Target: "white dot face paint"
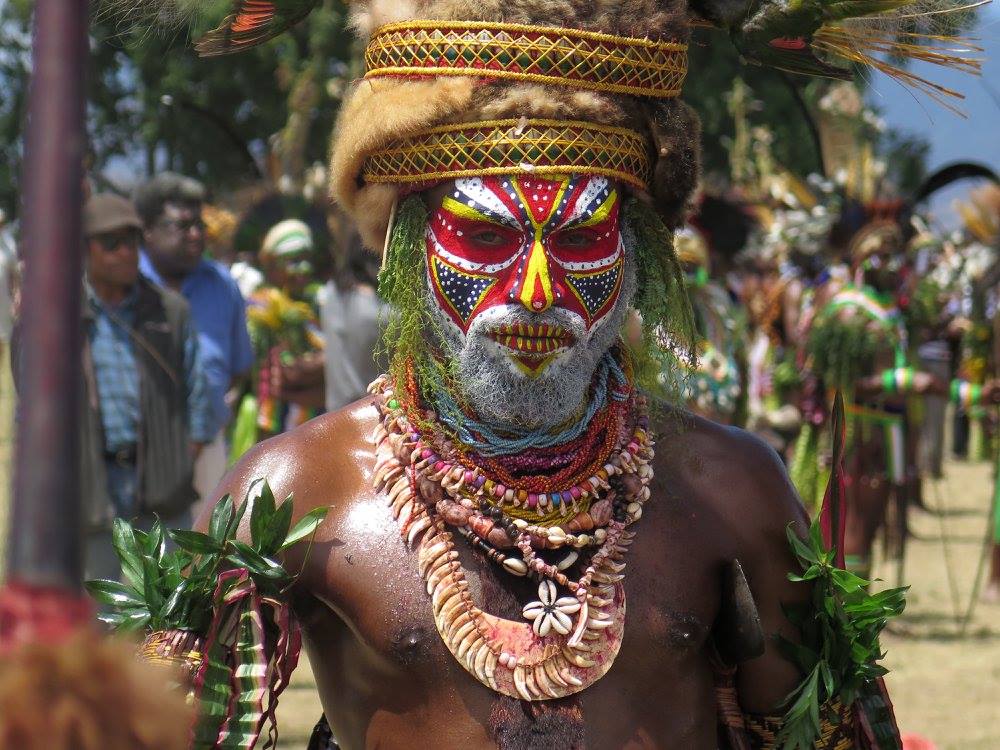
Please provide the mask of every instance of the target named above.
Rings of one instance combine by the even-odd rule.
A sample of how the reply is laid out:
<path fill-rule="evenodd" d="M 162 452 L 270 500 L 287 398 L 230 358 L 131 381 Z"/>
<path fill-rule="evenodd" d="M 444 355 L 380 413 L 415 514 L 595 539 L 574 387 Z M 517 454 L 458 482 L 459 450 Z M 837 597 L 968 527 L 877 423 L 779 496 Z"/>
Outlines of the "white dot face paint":
<path fill-rule="evenodd" d="M 460 379 L 480 415 L 510 416 L 511 405 L 521 402 L 543 422 L 553 413 L 577 406 L 600 357 L 617 338 L 634 285 L 634 270 L 630 269 L 619 223 L 620 202 L 615 186 L 603 177 L 570 176 L 551 180 L 495 177 L 459 179 L 430 219 L 426 235 L 428 295 L 451 352 L 460 362 Z M 544 393 L 547 402 L 534 400 Z"/>

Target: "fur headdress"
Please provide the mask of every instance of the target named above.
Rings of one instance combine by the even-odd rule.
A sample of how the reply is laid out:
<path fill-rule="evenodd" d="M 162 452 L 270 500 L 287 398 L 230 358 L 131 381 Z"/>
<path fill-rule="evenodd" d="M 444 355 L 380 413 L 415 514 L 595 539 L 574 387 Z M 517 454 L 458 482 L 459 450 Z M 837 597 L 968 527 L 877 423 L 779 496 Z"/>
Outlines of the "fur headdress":
<path fill-rule="evenodd" d="M 381 247 L 392 206 L 404 184 L 366 177 L 366 164 L 372 156 L 432 127 L 463 123 L 502 122 L 509 131 L 533 127 L 535 121 L 579 122 L 616 127 L 639 135 L 640 158 L 649 160 L 644 179 L 637 176 L 635 187 L 649 195 L 669 223 L 677 223 L 697 175 L 698 126 L 695 115 L 676 99 L 683 70 L 675 77 L 677 93 L 643 97 L 538 78 L 512 79 L 451 74 L 432 76 L 371 75 L 372 43 L 369 48 L 369 76 L 358 84 L 343 109 L 334 139 L 331 174 L 334 196 L 358 221 L 367 245 Z M 435 19 L 443 30 L 453 28 L 448 21 L 504 23 L 494 39 L 512 38 L 511 54 L 524 49 L 518 42 L 538 38 L 531 29 L 560 28 L 672 43 L 681 51 L 688 35 L 686 6 L 677 0 L 625 0 L 597 2 L 574 0 L 376 0 L 356 4 L 353 22 L 361 35 L 371 36 L 386 28 L 406 28 L 408 22 Z M 538 166 L 525 160 L 510 171 L 529 171 Z M 574 138 L 572 131 L 558 134 L 557 138 Z"/>

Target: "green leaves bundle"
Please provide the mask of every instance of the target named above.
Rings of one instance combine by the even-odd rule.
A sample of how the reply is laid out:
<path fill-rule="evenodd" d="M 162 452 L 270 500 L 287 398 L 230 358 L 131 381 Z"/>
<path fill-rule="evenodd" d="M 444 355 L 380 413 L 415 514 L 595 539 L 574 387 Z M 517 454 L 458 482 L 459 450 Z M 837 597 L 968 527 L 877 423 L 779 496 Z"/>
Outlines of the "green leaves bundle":
<path fill-rule="evenodd" d="M 269 485 L 264 480 L 258 497 L 251 501 L 250 492 L 236 509 L 230 495 L 223 498 L 212 513 L 208 534 L 189 530 L 165 529 L 158 520 L 147 533 L 136 529 L 124 520 L 116 519 L 113 532 L 113 543 L 122 566 L 122 581 L 99 580 L 86 582 L 87 590 L 98 602 L 112 608 L 100 618 L 119 631 L 131 632 L 179 629 L 205 635 L 213 617 L 213 599 L 219 575 L 228 570 L 246 569 L 263 597 L 279 597 L 295 579 L 276 558 L 279 553 L 312 535 L 325 517 L 328 508 L 313 509 L 292 528 L 292 496 L 277 506 Z M 240 541 L 235 535 L 250 507 L 250 544 Z M 166 537 L 173 540 L 178 549 L 166 552 Z"/>
<path fill-rule="evenodd" d="M 811 750 L 820 734 L 822 713 L 837 701 L 848 706 L 869 693 L 876 680 L 888 671 L 877 662 L 884 657 L 878 637 L 889 620 L 903 612 L 907 587 L 890 589 L 874 594 L 869 593 L 870 582 L 834 564 L 835 552 L 825 547 L 819 521 L 814 521 L 805 540 L 800 539 L 792 527 L 788 528 L 788 539 L 802 567 L 802 574 L 789 574 L 789 580 L 810 584 L 813 588 L 810 600 L 800 605 L 785 607 L 786 617 L 799 628 L 802 638 L 801 644 L 780 637 L 779 644 L 783 652 L 806 676 L 788 698 L 788 707 L 778 739 L 778 746 L 784 750 Z"/>

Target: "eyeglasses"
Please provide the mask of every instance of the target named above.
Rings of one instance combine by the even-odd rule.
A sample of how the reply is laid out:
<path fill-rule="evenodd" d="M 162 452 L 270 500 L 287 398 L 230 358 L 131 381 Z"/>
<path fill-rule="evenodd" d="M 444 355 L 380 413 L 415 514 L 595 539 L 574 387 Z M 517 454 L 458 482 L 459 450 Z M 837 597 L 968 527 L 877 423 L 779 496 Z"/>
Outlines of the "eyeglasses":
<path fill-rule="evenodd" d="M 133 251 L 137 250 L 139 245 L 139 233 L 134 230 L 128 230 L 94 236 L 93 239 L 102 249 L 106 253 L 111 253 L 116 252 L 123 247 Z"/>
<path fill-rule="evenodd" d="M 193 229 L 204 232 L 206 226 L 203 220 L 199 218 L 182 221 L 174 219 L 162 219 L 156 222 L 157 225 L 172 232 L 186 233 Z"/>

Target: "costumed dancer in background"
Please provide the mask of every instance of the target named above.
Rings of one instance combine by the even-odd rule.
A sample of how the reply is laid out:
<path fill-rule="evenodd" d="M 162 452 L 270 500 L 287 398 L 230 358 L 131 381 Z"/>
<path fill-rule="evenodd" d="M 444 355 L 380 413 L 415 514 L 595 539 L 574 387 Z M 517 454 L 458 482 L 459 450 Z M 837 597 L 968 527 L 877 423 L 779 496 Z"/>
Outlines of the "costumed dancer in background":
<path fill-rule="evenodd" d="M 1000 364 L 1000 255 L 1000 184 L 995 175 L 991 176 L 992 182 L 973 191 L 968 200 L 956 206 L 965 224 L 964 254 L 968 258 L 962 265 L 968 282 L 962 285 L 971 293 L 970 316 L 963 341 L 965 350 L 971 353 L 965 373 L 959 371 L 959 378 L 952 382 L 951 400 L 968 409 L 977 399 L 984 404 L 993 404 L 997 399 L 995 382 Z M 989 550 L 989 572 L 982 594 L 984 601 L 1000 602 L 1000 450 L 997 445 L 999 427 L 994 423 L 992 429 L 994 472 L 994 489 Z M 981 369 L 989 379 L 978 394 L 976 379 L 963 379 L 963 375 L 975 375 Z M 997 417 L 995 412 L 983 416 Z"/>
<path fill-rule="evenodd" d="M 249 391 L 241 400 L 233 427 L 230 458 L 232 463 L 257 442 L 298 426 L 322 411 L 325 403 L 324 367 L 324 343 L 317 313 L 311 302 L 315 294 L 313 256 L 315 252 L 311 230 L 303 221 L 288 219 L 274 226 L 265 236 L 259 255 L 264 281 L 248 300 L 247 323 L 256 357 Z"/>
<path fill-rule="evenodd" d="M 693 309 L 697 334 L 697 366 L 691 370 L 682 385 L 682 398 L 687 407 L 697 414 L 722 424 L 742 426 L 746 419 L 746 321 L 741 309 L 735 305 L 726 290 L 711 277 L 708 246 L 700 232 L 692 227 L 685 227 L 674 234 L 674 248 L 684 274 Z"/>

